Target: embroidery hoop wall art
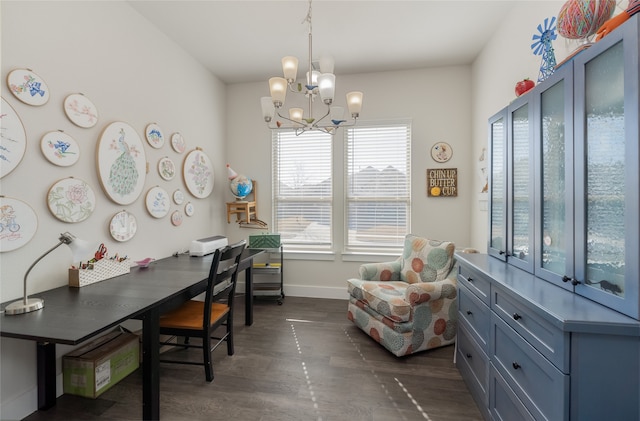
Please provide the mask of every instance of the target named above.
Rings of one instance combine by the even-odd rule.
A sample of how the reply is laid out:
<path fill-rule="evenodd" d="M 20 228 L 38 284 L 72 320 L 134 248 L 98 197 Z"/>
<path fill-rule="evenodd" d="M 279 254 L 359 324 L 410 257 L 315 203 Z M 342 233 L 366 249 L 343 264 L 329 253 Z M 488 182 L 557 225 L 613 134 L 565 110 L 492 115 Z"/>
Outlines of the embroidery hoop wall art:
<path fill-rule="evenodd" d="M 125 205 L 132 203 L 139 197 L 143 190 L 146 174 L 146 159 L 142 141 L 134 129 L 125 122 L 115 122 L 108 125 L 104 130 L 99 140 L 97 152 L 98 175 L 103 189 L 109 198 L 118 204 Z"/>
<path fill-rule="evenodd" d="M 43 79 L 41 78 L 30 69 L 15 69 L 7 74 L 7 84 L 9 89 L 14 96 L 21 101 L 29 105 L 38 106 L 43 105 L 48 102 L 49 96 L 49 89 Z"/>
<path fill-rule="evenodd" d="M 154 123 L 147 124 L 145 131 L 145 135 L 148 142 L 152 147 L 158 149 L 162 147 L 165 142 L 165 138 L 162 130 L 158 124 Z"/>
<path fill-rule="evenodd" d="M 2 97 L 0 112 L 0 179 L 8 174 L 19 165 L 24 155 L 26 148 L 26 132 L 23 123 L 11 105 Z"/>
<path fill-rule="evenodd" d="M 451 146 L 445 142 L 437 142 L 432 146 L 431 151 L 431 156 L 433 160 L 437 162 L 442 163 L 448 162 L 451 158 L 453 153 Z"/>
<path fill-rule="evenodd" d="M 184 160 L 183 171 L 183 176 L 185 184 L 192 195 L 198 198 L 205 198 L 209 196 L 213 189 L 214 179 L 213 167 L 210 159 L 200 148 L 196 148 L 188 153 Z"/>
<path fill-rule="evenodd" d="M 162 218 L 167 215 L 170 209 L 171 201 L 168 193 L 160 187 L 156 186 L 150 189 L 147 193 L 145 201 L 147 209 L 151 216 L 155 218 Z"/>
<path fill-rule="evenodd" d="M 176 172 L 175 164 L 169 157 L 164 157 L 159 160 L 158 165 L 158 170 L 160 177 L 164 180 L 168 181 L 172 180 L 175 176 Z"/>
<path fill-rule="evenodd" d="M 41 138 L 41 150 L 46 159 L 54 165 L 65 167 L 70 166 L 76 163 L 80 156 L 80 149 L 78 144 L 74 138 L 60 130 L 48 132 Z"/>
<path fill-rule="evenodd" d="M 95 194 L 93 190 L 87 183 L 82 180 L 71 177 L 60 180 L 53 184 L 48 193 L 47 200 L 48 207 L 54 217 L 64 222 L 75 223 L 80 222 L 88 218 L 95 210 L 96 202 Z"/>
<path fill-rule="evenodd" d="M 122 242 L 130 240 L 136 234 L 137 228 L 137 221 L 134 215 L 124 210 L 115 214 L 111 219 L 109 228 L 112 238 L 117 241 Z"/>
<path fill-rule="evenodd" d="M 8 252 L 20 248 L 29 242 L 33 237 L 37 229 L 38 222 L 36 213 L 27 203 L 15 198 L 0 196 L 0 252 Z"/>
<path fill-rule="evenodd" d="M 182 135 L 178 132 L 172 134 L 171 139 L 171 144 L 174 151 L 178 153 L 182 153 L 185 151 L 186 147 L 186 143 Z"/>
<path fill-rule="evenodd" d="M 82 93 L 75 94 L 71 94 L 66 97 L 63 105 L 65 113 L 71 122 L 80 127 L 85 128 L 90 128 L 96 125 L 98 121 L 98 111 L 94 104 Z"/>

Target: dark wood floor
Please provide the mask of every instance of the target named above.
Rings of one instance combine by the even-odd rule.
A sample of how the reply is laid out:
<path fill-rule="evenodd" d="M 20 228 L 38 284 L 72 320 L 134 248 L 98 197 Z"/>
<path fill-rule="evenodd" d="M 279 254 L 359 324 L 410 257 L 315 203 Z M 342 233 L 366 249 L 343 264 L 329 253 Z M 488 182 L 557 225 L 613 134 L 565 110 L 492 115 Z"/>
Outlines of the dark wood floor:
<path fill-rule="evenodd" d="M 225 345 L 214 351 L 214 382 L 205 382 L 203 367 L 172 364 L 161 364 L 161 420 L 216 420 L 303 421 L 363 420 L 372 421 L 395 420 L 465 421 L 483 420 L 453 362 L 454 346 L 449 346 L 398 359 L 376 343 L 346 319 L 347 301 L 288 297 L 280 307 L 274 301 L 260 300 L 255 303 L 254 324 L 249 327 L 244 325 L 243 297 L 239 296 L 235 319 L 236 355 L 227 356 Z M 26 421 L 113 420 L 141 420 L 141 373 L 139 369 L 95 400 L 67 395 L 58 398 L 56 406 L 48 411 L 38 411 L 27 417 Z M 200 355 L 199 350 L 194 349 L 185 351 L 197 359 Z"/>

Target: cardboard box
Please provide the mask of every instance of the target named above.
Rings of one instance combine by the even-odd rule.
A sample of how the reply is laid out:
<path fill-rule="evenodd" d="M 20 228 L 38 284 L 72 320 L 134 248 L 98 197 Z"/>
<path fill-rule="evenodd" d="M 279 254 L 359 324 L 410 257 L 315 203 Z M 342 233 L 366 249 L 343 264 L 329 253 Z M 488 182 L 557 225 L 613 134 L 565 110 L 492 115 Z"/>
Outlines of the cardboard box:
<path fill-rule="evenodd" d="M 65 355 L 62 360 L 63 368 L 63 385 L 65 393 L 92 398 L 96 398 L 138 368 L 140 348 L 138 335 L 118 330 L 101 337 Z"/>

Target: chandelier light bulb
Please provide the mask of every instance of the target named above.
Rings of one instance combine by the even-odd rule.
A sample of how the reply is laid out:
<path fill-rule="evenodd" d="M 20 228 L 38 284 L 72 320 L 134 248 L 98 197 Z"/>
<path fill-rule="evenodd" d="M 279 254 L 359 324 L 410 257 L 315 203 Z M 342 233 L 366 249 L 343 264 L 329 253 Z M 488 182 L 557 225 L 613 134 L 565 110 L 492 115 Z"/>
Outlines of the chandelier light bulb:
<path fill-rule="evenodd" d="M 362 92 L 354 91 L 355 92 L 350 92 L 346 94 L 347 99 L 347 103 L 349 111 L 353 118 L 357 118 L 361 112 L 362 106 L 363 94 Z"/>
<path fill-rule="evenodd" d="M 297 122 L 302 122 L 303 116 L 303 109 L 301 108 L 290 108 L 289 111 L 289 115 L 291 120 L 293 120 Z"/>
<path fill-rule="evenodd" d="M 284 78 L 278 77 L 273 77 L 269 79 L 269 84 L 271 96 L 273 103 L 276 108 L 280 108 L 284 104 L 286 96 L 287 88 L 287 82 Z"/>
<path fill-rule="evenodd" d="M 298 63 L 298 58 L 291 56 L 287 56 L 282 59 L 282 65 L 284 77 L 288 83 L 294 83 L 297 77 Z"/>
<path fill-rule="evenodd" d="M 263 117 L 264 119 L 267 123 L 271 121 L 273 117 L 275 112 L 275 108 L 271 97 L 262 97 L 261 100 L 261 106 Z"/>
<path fill-rule="evenodd" d="M 335 90 L 335 75 L 331 73 L 322 73 L 318 78 L 318 87 L 321 99 L 325 104 L 329 105 L 333 102 Z"/>

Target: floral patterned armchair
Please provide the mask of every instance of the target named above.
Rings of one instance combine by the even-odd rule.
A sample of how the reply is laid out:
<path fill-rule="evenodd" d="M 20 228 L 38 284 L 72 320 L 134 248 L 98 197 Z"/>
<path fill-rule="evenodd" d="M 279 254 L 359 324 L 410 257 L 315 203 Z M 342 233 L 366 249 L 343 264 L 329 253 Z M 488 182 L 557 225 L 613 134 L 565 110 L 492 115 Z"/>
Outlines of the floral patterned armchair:
<path fill-rule="evenodd" d="M 455 341 L 457 329 L 457 264 L 454 258 L 455 245 L 451 242 L 434 241 L 409 234 L 405 238 L 403 255 L 393 262 L 364 264 L 359 268 L 360 278 L 347 280 L 349 296 L 348 318 L 367 334 L 397 356 L 402 356 L 450 344 Z"/>

